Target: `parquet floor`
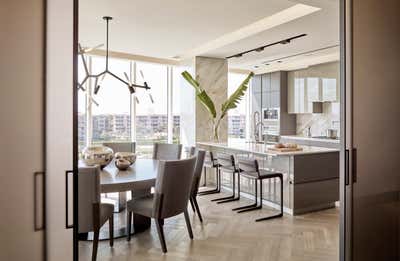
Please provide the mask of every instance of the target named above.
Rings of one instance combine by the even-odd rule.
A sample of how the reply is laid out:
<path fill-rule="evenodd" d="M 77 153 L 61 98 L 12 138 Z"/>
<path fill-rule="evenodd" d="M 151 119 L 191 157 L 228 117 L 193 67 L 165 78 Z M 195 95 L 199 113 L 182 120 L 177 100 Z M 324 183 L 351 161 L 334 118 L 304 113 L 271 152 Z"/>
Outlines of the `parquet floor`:
<path fill-rule="evenodd" d="M 166 220 L 164 225 L 168 250 L 167 254 L 162 254 L 155 227 L 152 223 L 152 229 L 133 237 L 129 243 L 125 238 L 115 240 L 113 248 L 109 247 L 107 240 L 99 243 L 98 260 L 175 261 L 310 261 L 337 261 L 339 249 L 339 209 L 330 209 L 293 217 L 286 214 L 283 218 L 255 223 L 254 219 L 269 215 L 275 211 L 265 207 L 261 210 L 241 214 L 231 211 L 231 208 L 248 203 L 246 199 L 234 203 L 216 204 L 209 200 L 218 196 L 211 195 L 198 197 L 204 220 L 203 225 L 190 210 L 194 235 L 194 241 L 189 240 L 184 220 L 182 215 Z M 80 260 L 91 260 L 91 242 L 80 242 Z M 123 212 L 116 224 L 124 222 L 125 217 Z"/>

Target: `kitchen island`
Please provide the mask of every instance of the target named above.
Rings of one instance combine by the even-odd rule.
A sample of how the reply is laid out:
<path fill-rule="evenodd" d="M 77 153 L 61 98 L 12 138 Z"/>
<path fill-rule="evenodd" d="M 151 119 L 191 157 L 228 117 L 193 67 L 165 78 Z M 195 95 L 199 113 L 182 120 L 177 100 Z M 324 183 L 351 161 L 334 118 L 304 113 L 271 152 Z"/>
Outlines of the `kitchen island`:
<path fill-rule="evenodd" d="M 335 207 L 335 202 L 339 201 L 339 156 L 340 152 L 339 149 L 309 146 L 301 146 L 302 151 L 284 152 L 271 151 L 272 145 L 259 144 L 242 141 L 230 141 L 226 143 L 198 142 L 197 146 L 217 154 L 222 152 L 232 154 L 236 157 L 253 157 L 259 160 L 260 168 L 281 172 L 284 176 L 283 192 L 284 210 L 287 214 L 295 215 L 328 208 Z M 264 183 L 263 189 L 265 192 L 263 198 L 265 204 L 278 209 L 280 200 L 280 189 L 279 179 Z M 253 194 L 254 181 L 243 178 L 241 180 L 241 189 L 244 195 Z M 230 175 L 225 174 L 224 177 L 223 185 L 229 187 L 230 183 Z M 210 175 L 208 179 L 211 178 L 215 175 Z"/>

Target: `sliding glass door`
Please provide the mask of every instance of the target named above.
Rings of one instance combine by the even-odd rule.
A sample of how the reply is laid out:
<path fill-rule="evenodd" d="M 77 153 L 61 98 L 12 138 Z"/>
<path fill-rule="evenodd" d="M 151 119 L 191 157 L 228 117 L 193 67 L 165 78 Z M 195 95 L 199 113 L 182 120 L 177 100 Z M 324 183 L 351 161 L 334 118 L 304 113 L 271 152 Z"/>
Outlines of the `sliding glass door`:
<path fill-rule="evenodd" d="M 398 13 L 400 9 L 400 2 L 396 0 L 377 1 L 373 0 L 346 0 L 343 19 L 347 34 L 343 34 L 346 48 L 344 68 L 346 88 L 346 148 L 347 170 L 342 181 L 343 186 L 342 203 L 346 206 L 342 206 L 342 240 L 346 242 L 342 247 L 342 260 L 367 261 L 383 260 L 388 261 L 398 261 L 400 256 L 400 160 L 399 118 L 400 112 L 399 100 L 400 94 L 399 82 L 400 40 L 400 17 Z"/>

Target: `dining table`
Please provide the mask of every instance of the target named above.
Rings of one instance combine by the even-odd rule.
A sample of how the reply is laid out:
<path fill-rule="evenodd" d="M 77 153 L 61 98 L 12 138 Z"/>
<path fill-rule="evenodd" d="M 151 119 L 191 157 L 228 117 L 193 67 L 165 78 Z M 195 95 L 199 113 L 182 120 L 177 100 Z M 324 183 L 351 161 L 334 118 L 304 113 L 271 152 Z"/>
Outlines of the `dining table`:
<path fill-rule="evenodd" d="M 119 170 L 115 165 L 114 161 L 111 162 L 100 171 L 100 193 L 131 192 L 131 196 L 134 200 L 135 197 L 142 197 L 151 193 L 151 188 L 155 186 L 156 178 L 158 172 L 159 160 L 149 159 L 142 159 L 138 158 L 127 170 Z M 133 225 L 132 234 L 142 232 L 150 228 L 151 222 L 151 218 L 137 214 L 133 214 Z M 127 235 L 126 224 L 124 221 L 126 217 L 124 212 L 120 213 L 115 213 L 114 215 L 124 216 L 123 220 L 114 223 L 114 238 L 123 237 Z M 109 234 L 105 225 L 104 227 L 100 232 L 99 239 L 104 240 L 109 239 Z M 92 236 L 90 232 L 86 237 L 87 240 L 91 240 Z M 80 165 L 85 163 L 80 162 Z"/>

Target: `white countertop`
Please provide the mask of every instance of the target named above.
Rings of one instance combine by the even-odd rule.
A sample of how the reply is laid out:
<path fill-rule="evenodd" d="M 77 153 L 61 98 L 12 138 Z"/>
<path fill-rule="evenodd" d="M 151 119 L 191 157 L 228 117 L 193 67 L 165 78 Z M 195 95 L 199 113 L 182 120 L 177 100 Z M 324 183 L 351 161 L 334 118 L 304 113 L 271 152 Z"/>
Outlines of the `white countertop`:
<path fill-rule="evenodd" d="M 303 149 L 302 151 L 284 152 L 280 152 L 272 151 L 267 148 L 273 148 L 273 145 L 268 145 L 252 143 L 247 142 L 243 141 L 229 141 L 226 143 L 202 142 L 196 143 L 199 145 L 210 146 L 218 148 L 235 150 L 240 151 L 262 155 L 273 156 L 289 156 L 300 155 L 315 154 L 335 152 L 341 151 L 337 149 L 318 147 L 312 146 L 308 146 L 298 145 Z"/>
<path fill-rule="evenodd" d="M 340 139 L 328 139 L 320 138 L 306 137 L 298 135 L 282 135 L 281 138 L 297 140 L 315 141 L 320 142 L 326 142 L 340 144 Z"/>

